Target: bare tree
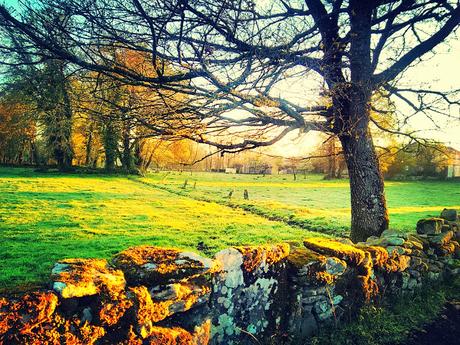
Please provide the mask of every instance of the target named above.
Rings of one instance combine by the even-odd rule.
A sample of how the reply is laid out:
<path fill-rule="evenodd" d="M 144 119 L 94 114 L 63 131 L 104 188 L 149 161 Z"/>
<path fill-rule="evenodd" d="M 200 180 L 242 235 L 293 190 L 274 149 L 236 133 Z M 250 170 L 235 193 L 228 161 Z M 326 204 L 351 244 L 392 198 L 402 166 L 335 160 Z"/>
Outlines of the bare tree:
<path fill-rule="evenodd" d="M 37 0 L 17 14 L 0 5 L 0 17 L 4 19 L 3 29 L 21 36 L 22 48 L 37 61 L 44 58 L 59 58 L 86 69 L 108 74 L 125 83 L 150 87 L 160 94 L 168 92 L 190 95 L 186 102 L 172 111 L 171 116 L 183 116 L 184 121 L 171 123 L 138 119 L 154 133 L 171 134 L 193 125 L 194 131 L 181 132 L 183 137 L 216 146 L 221 152 L 233 152 L 273 144 L 291 132 L 321 131 L 337 136 L 341 142 L 350 178 L 352 215 L 351 236 L 354 241 L 361 241 L 372 235 L 379 235 L 389 224 L 382 177 L 369 128 L 372 95 L 384 89 L 408 103 L 414 110 L 443 112 L 437 100 L 449 105 L 458 104 L 457 94 L 397 86 L 404 73 L 455 32 L 459 26 L 460 6 L 456 0 L 291 0 L 265 1 L 239 0 L 216 1 L 212 0 L 133 0 L 124 2 L 113 0 Z M 106 52 L 108 45 L 149 54 L 156 74 L 143 73 L 116 63 Z M 280 88 L 287 79 L 320 81 L 324 86 L 316 102 L 309 104 L 306 100 L 294 101 L 288 97 L 281 97 Z M 73 43 L 69 46 L 62 46 L 53 37 L 56 30 Z M 175 65 L 174 73 L 165 73 L 163 60 Z M 412 93 L 426 96 L 417 103 L 408 94 Z M 5 44 L 4 49 L 14 52 L 15 48 Z M 62 25 L 63 17 L 66 21 L 66 31 Z"/>

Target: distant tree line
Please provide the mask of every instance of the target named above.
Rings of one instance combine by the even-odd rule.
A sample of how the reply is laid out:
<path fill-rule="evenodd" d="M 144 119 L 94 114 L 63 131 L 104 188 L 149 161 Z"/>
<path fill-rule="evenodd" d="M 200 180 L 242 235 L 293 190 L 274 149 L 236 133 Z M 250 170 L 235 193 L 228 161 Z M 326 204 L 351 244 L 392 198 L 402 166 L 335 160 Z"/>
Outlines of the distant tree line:
<path fill-rule="evenodd" d="M 172 94 L 159 96 L 151 89 L 129 85 L 124 85 L 114 78 L 93 72 L 72 70 L 61 60 L 50 59 L 40 65 L 28 66 L 24 60 L 23 65 L 11 67 L 7 72 L 8 78 L 0 93 L 0 163 L 17 165 L 55 166 L 62 171 L 70 171 L 76 166 L 91 168 L 103 167 L 107 171 L 119 170 L 130 173 L 144 171 L 150 167 L 159 167 L 188 164 L 196 160 L 199 149 L 197 144 L 174 135 L 159 135 L 143 125 L 143 121 L 156 117 L 156 121 L 164 121 L 160 118 L 167 112 L 169 125 L 173 126 L 188 121 L 179 113 L 175 117 L 171 115 L 177 108 L 183 97 Z M 111 54 L 117 55 L 116 59 L 121 60 L 135 69 L 148 69 L 150 64 L 142 54 L 120 50 L 111 50 Z"/>

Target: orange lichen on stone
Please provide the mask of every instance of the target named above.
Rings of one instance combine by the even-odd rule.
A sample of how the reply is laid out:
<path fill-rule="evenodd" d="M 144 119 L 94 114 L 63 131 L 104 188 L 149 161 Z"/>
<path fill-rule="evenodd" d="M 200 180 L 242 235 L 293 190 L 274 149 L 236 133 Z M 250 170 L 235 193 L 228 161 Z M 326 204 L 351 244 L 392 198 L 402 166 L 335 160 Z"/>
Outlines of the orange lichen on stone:
<path fill-rule="evenodd" d="M 243 256 L 243 267 L 247 272 L 251 272 L 265 262 L 269 265 L 272 265 L 280 261 L 285 258 L 289 255 L 290 248 L 289 244 L 285 243 L 280 243 L 282 244 L 269 245 L 247 246 L 235 247 Z"/>
<path fill-rule="evenodd" d="M 374 274 L 373 267 L 373 261 L 370 252 L 365 252 L 365 257 L 358 267 L 361 273 L 358 277 L 361 284 L 361 289 L 363 293 L 365 301 L 369 301 L 373 297 L 378 295 L 379 289 L 377 284 L 373 278 Z"/>
<path fill-rule="evenodd" d="M 113 295 L 118 294 L 125 289 L 126 282 L 122 271 L 113 269 L 109 267 L 107 261 L 102 259 L 67 259 L 58 262 L 53 268 L 51 277 L 53 281 L 53 289 L 57 292 L 64 298 L 80 297 L 94 295 L 99 293 L 103 290 Z"/>
<path fill-rule="evenodd" d="M 323 254 L 330 256 L 336 257 L 354 265 L 359 265 L 363 261 L 365 257 L 365 253 L 364 251 L 353 246 L 329 239 L 325 238 L 309 238 L 304 240 L 304 244 L 307 248 L 317 252 Z"/>
<path fill-rule="evenodd" d="M 296 248 L 288 255 L 287 260 L 292 266 L 298 269 L 299 269 L 310 263 L 318 260 L 319 254 L 313 251 L 306 248 Z"/>
<path fill-rule="evenodd" d="M 52 322 L 54 313 L 58 303 L 58 298 L 53 292 L 35 292 L 23 296 L 20 300 L 8 302 L 6 299 L 2 299 L 0 310 L 0 336 L 10 332 L 16 333 L 20 336 L 30 336 L 40 332 L 41 325 Z"/>
<path fill-rule="evenodd" d="M 447 243 L 440 246 L 440 253 L 444 255 L 450 255 L 455 253 L 455 251 L 456 247 L 454 243 L 450 242 L 451 243 Z"/>
<path fill-rule="evenodd" d="M 133 303 L 130 299 L 128 299 L 125 293 L 122 293 L 116 297 L 104 296 L 101 297 L 101 306 L 98 314 L 100 322 L 104 325 L 111 326 L 116 325 L 125 314 L 128 309 L 132 307 Z"/>
<path fill-rule="evenodd" d="M 192 333 L 182 328 L 178 327 L 166 328 L 168 327 L 153 327 L 151 336 L 147 339 L 146 338 L 146 343 L 150 345 L 205 345 L 210 342 L 211 328 L 211 324 L 210 320 L 206 320 L 201 326 L 195 327 L 194 332 Z"/>
<path fill-rule="evenodd" d="M 401 272 L 406 270 L 410 265 L 411 258 L 409 256 L 405 255 L 399 255 L 395 254 L 391 257 L 390 257 L 382 268 L 388 272 Z"/>
<path fill-rule="evenodd" d="M 143 340 L 138 337 L 133 330 L 133 328 L 134 327 L 130 326 L 126 339 L 118 343 L 117 345 L 143 345 Z"/>
<path fill-rule="evenodd" d="M 0 344 L 18 344 L 39 345 L 43 344 L 56 345 L 64 344 L 75 345 L 86 345 L 93 344 L 105 334 L 105 330 L 101 327 L 91 325 L 86 322 L 83 325 L 79 319 L 67 320 L 57 313 L 56 309 L 58 302 L 58 298 L 53 292 L 36 292 L 25 295 L 19 300 L 7 302 L 2 299 L 2 307 L 0 313 Z"/>
<path fill-rule="evenodd" d="M 178 280 L 187 279 L 195 276 L 213 272 L 216 268 L 214 263 L 211 259 L 205 258 L 193 253 L 183 252 L 179 250 L 171 248 L 164 248 L 152 246 L 138 246 L 126 250 L 116 255 L 113 260 L 114 264 L 122 270 L 126 275 L 127 279 L 133 283 L 138 284 L 154 285 L 159 282 L 164 283 L 170 280 Z"/>
<path fill-rule="evenodd" d="M 128 265 L 129 264 L 142 265 L 153 262 L 157 262 L 159 263 L 166 262 L 170 262 L 176 260 L 179 252 L 177 249 L 169 248 L 164 248 L 152 246 L 144 245 L 130 248 L 121 252 L 115 256 L 114 261 L 120 264 Z"/>
<path fill-rule="evenodd" d="M 210 319 L 205 321 L 202 325 L 198 326 L 195 327 L 193 336 L 194 340 L 193 344 L 196 345 L 206 345 L 210 343 L 211 337 L 211 326 L 212 324 Z"/>
<path fill-rule="evenodd" d="M 151 298 L 150 294 L 148 290 L 145 286 L 140 286 L 138 287 L 133 287 L 129 289 L 133 296 L 132 301 L 133 299 L 134 312 L 136 320 L 136 330 L 139 335 L 144 339 L 148 337 L 151 333 L 153 329 L 153 323 L 162 320 L 170 315 L 167 309 L 156 308 Z"/>
<path fill-rule="evenodd" d="M 315 272 L 315 279 L 316 279 L 318 283 L 322 283 L 327 285 L 331 285 L 332 284 L 336 281 L 337 277 L 337 276 L 331 274 L 325 271 L 318 271 L 320 272 Z"/>
<path fill-rule="evenodd" d="M 192 308 L 204 296 L 210 294 L 211 290 L 210 286 L 201 285 L 197 285 L 189 283 L 176 283 L 169 285 L 167 290 L 156 294 L 153 292 L 153 300 L 155 304 L 157 304 L 163 308 L 168 308 L 171 313 L 186 311 Z"/>
<path fill-rule="evenodd" d="M 171 328 L 161 327 L 155 327 L 152 329 L 152 333 L 147 342 L 147 344 L 152 345 L 193 345 L 193 337 L 191 333 L 182 328 L 176 327 Z"/>
<path fill-rule="evenodd" d="M 378 286 L 374 279 L 374 264 L 384 265 L 389 253 L 383 248 L 371 246 L 362 246 L 358 248 L 352 245 L 347 244 L 324 238 L 311 238 L 304 240 L 305 247 L 314 251 L 343 260 L 355 268 L 358 273 L 357 277 L 359 286 L 359 290 L 365 300 L 369 300 L 378 294 Z M 333 283 L 337 277 L 324 270 L 316 272 L 316 279 L 320 279 L 326 283 Z M 324 260 L 319 256 L 319 261 Z"/>
<path fill-rule="evenodd" d="M 386 264 L 390 256 L 389 256 L 388 252 L 385 248 L 377 246 L 358 246 L 358 249 L 359 248 L 366 252 L 369 252 L 372 259 L 373 265 L 379 267 L 384 267 Z"/>
<path fill-rule="evenodd" d="M 101 338 L 105 335 L 105 329 L 101 327 L 89 324 L 88 322 L 81 324 L 80 320 L 76 319 L 67 320 L 64 326 L 65 327 L 65 331 L 62 337 L 63 339 L 62 343 L 70 345 L 93 345 Z"/>
<path fill-rule="evenodd" d="M 195 306 L 198 302 L 207 300 L 211 291 L 209 286 L 200 286 L 187 283 L 179 283 L 170 285 L 166 293 L 160 292 L 150 292 L 146 286 L 141 286 L 129 288 L 128 297 L 129 301 L 120 300 L 121 306 L 114 306 L 115 310 L 109 309 L 105 307 L 102 309 L 105 322 L 110 325 L 116 324 L 129 307 L 132 307 L 132 313 L 134 316 L 136 324 L 136 333 L 143 339 L 149 337 L 155 324 L 178 312 L 183 312 L 188 310 Z M 158 294 L 158 298 L 154 297 Z"/>

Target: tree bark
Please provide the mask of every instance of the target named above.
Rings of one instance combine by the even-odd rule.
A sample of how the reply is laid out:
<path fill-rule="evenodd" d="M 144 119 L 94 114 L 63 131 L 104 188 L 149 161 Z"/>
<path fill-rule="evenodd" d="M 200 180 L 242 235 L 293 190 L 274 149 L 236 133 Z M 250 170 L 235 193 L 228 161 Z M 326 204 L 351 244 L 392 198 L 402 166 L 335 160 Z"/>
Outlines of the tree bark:
<path fill-rule="evenodd" d="M 117 154 L 118 144 L 118 134 L 114 124 L 113 120 L 109 119 L 103 124 L 103 143 L 105 155 L 105 169 L 110 172 L 115 171 L 115 166 Z"/>
<path fill-rule="evenodd" d="M 382 232 L 388 228 L 389 222 L 384 191 L 384 184 L 373 142 L 369 133 L 366 131 L 355 136 L 351 135 L 341 136 L 341 140 L 348 169 L 350 183 L 351 199 L 351 238 L 353 242 L 365 241 L 370 236 L 379 236 Z"/>
<path fill-rule="evenodd" d="M 122 141 L 123 150 L 122 153 L 122 167 L 125 172 L 130 173 L 133 169 L 133 161 L 131 145 L 130 127 L 129 120 L 125 119 L 123 122 Z"/>
<path fill-rule="evenodd" d="M 365 241 L 369 236 L 379 236 L 384 230 L 388 228 L 389 222 L 384 191 L 384 183 L 375 149 L 369 129 L 371 96 L 375 87 L 371 79 L 372 72 L 371 59 L 371 16 L 376 3 L 371 0 L 365 2 L 358 0 L 350 0 L 349 9 L 351 23 L 350 46 L 350 82 L 337 85 L 336 95 L 333 103 L 335 107 L 335 128 L 341 141 L 349 174 L 351 197 L 351 239 L 355 242 Z"/>
<path fill-rule="evenodd" d="M 92 158 L 91 156 L 93 144 L 93 123 L 91 123 L 89 128 L 88 129 L 87 134 L 87 138 L 85 150 L 85 166 L 89 167 L 90 166 L 92 165 Z"/>

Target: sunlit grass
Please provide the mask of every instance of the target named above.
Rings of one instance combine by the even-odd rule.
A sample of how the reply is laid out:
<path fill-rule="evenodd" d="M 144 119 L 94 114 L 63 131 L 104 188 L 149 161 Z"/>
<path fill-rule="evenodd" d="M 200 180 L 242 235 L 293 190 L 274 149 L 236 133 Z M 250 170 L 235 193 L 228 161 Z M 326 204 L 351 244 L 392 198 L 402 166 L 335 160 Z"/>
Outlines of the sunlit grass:
<path fill-rule="evenodd" d="M 253 244 L 289 240 L 300 240 L 305 236 L 318 236 L 318 234 L 291 227 L 281 222 L 270 221 L 264 218 L 241 210 L 176 195 L 129 180 L 125 177 L 46 174 L 37 174 L 30 170 L 0 168 L 0 290 L 29 286 L 46 282 L 52 265 L 56 260 L 72 257 L 96 257 L 109 258 L 118 251 L 134 245 L 148 244 L 189 249 L 208 255 L 231 245 Z"/>
<path fill-rule="evenodd" d="M 288 219 L 296 219 L 298 224 L 305 220 L 307 227 L 334 230 L 338 228 L 342 230 L 348 228 L 350 223 L 350 205 L 349 184 L 347 180 L 323 180 L 322 175 L 297 175 L 295 182 L 292 175 L 239 175 L 208 173 L 196 173 L 163 172 L 152 174 L 141 180 L 154 184 L 166 187 L 192 197 L 209 199 L 224 202 L 255 207 L 266 215 Z M 386 181 L 385 185 L 390 217 L 390 226 L 401 231 L 414 231 L 417 220 L 423 217 L 439 214 L 444 207 L 460 208 L 460 181 L 412 181 L 404 182 Z M 243 192 L 246 188 L 249 193 L 249 201 L 243 199 Z M 189 180 L 187 189 L 182 189 L 185 180 Z M 233 189 L 232 200 L 226 198 Z M 196 181 L 196 189 L 192 188 Z"/>

